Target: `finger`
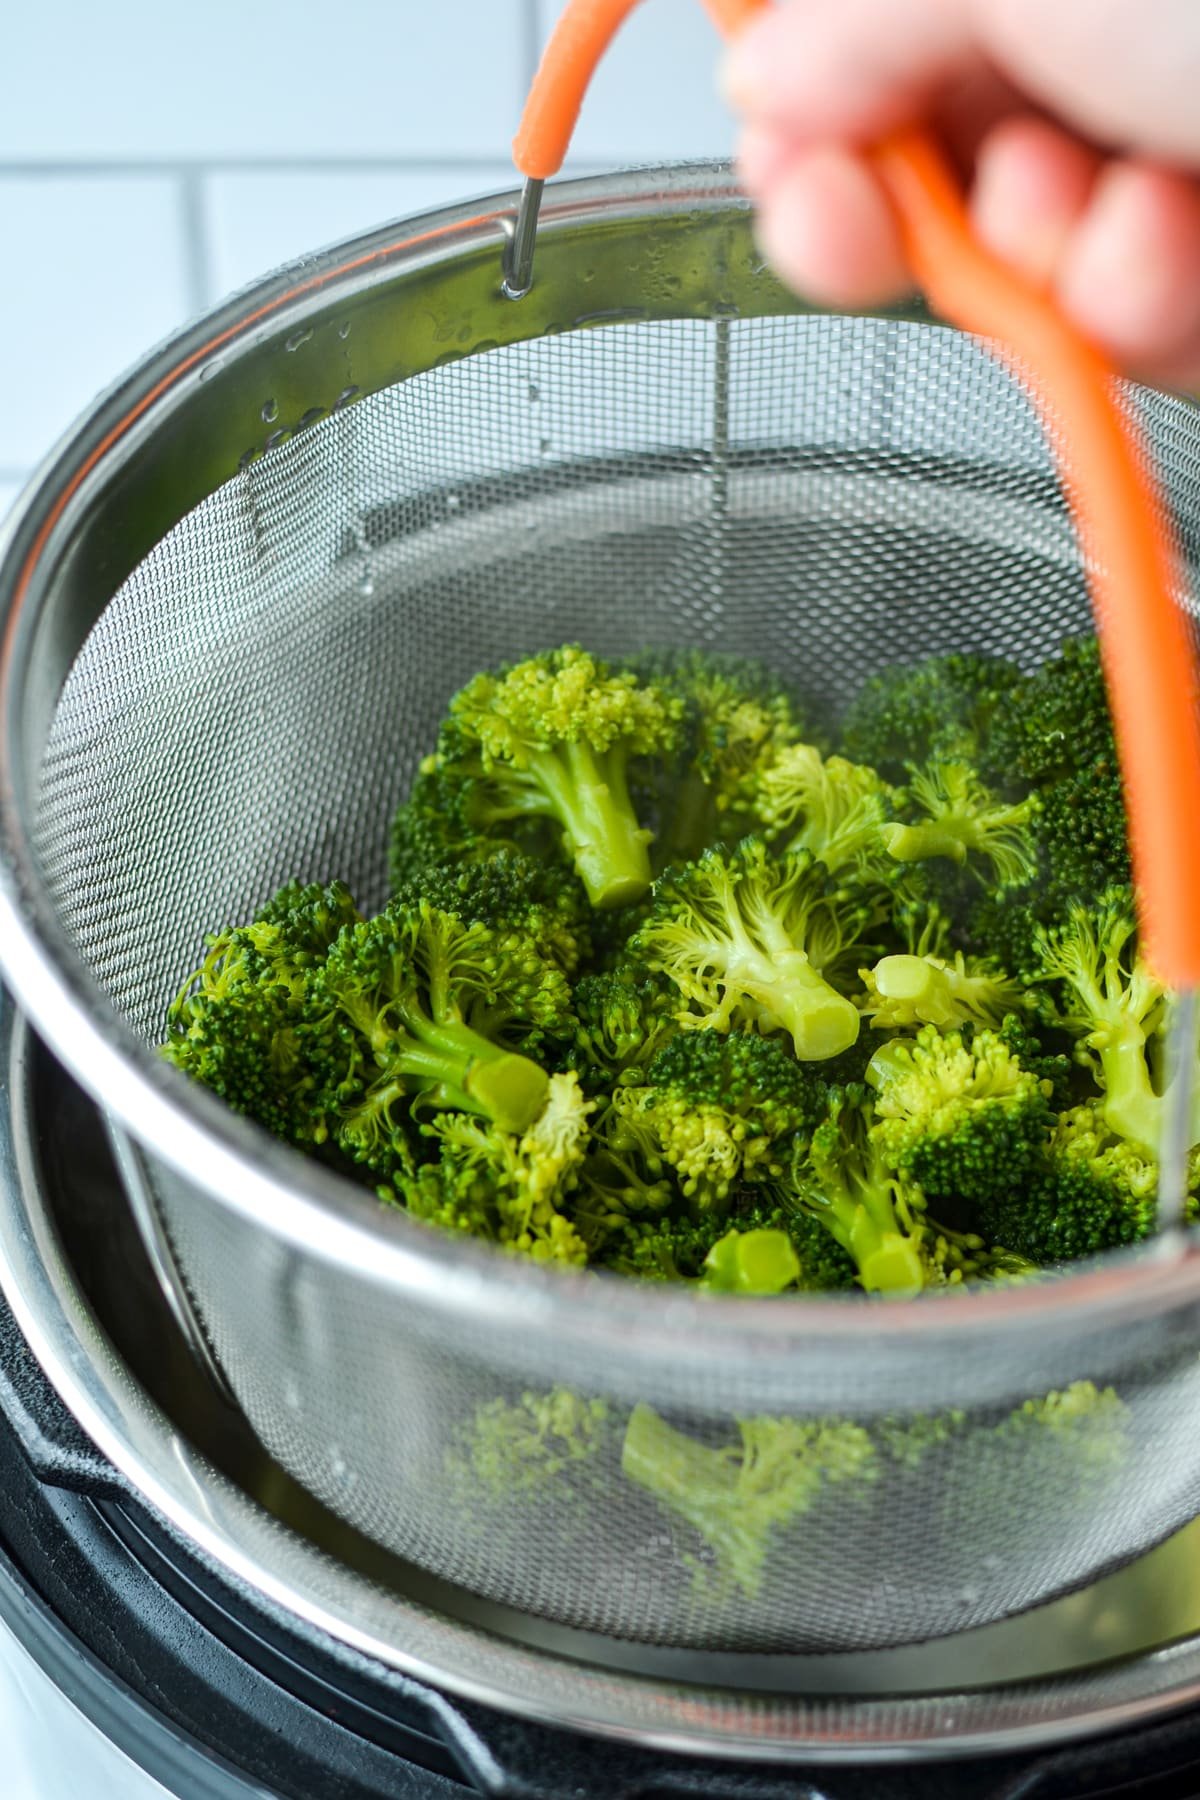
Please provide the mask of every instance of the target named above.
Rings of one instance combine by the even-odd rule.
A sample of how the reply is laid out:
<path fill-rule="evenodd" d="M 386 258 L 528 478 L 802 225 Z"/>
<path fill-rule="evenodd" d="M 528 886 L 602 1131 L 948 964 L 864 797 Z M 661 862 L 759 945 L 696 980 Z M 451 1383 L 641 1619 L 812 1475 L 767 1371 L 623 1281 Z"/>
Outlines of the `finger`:
<path fill-rule="evenodd" d="M 1197 76 L 1200 69 L 1200 7 L 1195 0 L 1048 0 L 968 0 L 982 47 L 1022 89 L 1098 142 L 1131 148 L 1167 161 L 1200 158 L 1200 110 L 1196 103 Z"/>
<path fill-rule="evenodd" d="M 1192 179 L 1150 163 L 1119 161 L 1108 164 L 1098 178 L 1091 200 L 1062 258 L 1057 283 L 1060 300 L 1076 323 L 1103 345 L 1123 367 L 1155 379 L 1191 378 L 1200 342 L 1200 187 Z"/>
<path fill-rule="evenodd" d="M 740 182 L 750 196 L 756 198 L 763 194 L 781 174 L 797 153 L 798 146 L 787 134 L 773 126 L 752 124 L 743 129 L 738 142 L 736 161 Z"/>
<path fill-rule="evenodd" d="M 882 305 L 912 290 L 892 212 L 882 188 L 866 164 L 851 153 L 834 148 L 798 149 L 762 196 L 756 230 L 763 252 L 783 281 L 818 305 L 855 309 Z"/>
<path fill-rule="evenodd" d="M 788 5 L 767 9 L 739 35 L 725 63 L 722 82 L 733 106 L 758 121 L 784 125 L 793 137 L 810 141 L 844 138 L 865 141 L 899 123 L 910 121 L 924 111 L 935 93 L 953 77 L 980 63 L 962 0 L 840 0 L 832 16 L 827 0 L 791 0 Z"/>
<path fill-rule="evenodd" d="M 1085 214 L 1102 165 L 1099 154 L 1048 122 L 1027 116 L 1004 121 L 985 138 L 978 150 L 971 199 L 972 220 L 977 235 L 992 250 L 1038 286 L 1051 284 L 1070 241 Z"/>

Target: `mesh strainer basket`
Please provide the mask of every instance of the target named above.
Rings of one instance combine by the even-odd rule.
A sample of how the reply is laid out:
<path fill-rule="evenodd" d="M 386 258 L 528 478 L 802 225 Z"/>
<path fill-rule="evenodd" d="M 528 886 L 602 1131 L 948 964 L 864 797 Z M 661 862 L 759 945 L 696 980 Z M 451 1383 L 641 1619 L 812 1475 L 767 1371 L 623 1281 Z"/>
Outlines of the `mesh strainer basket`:
<path fill-rule="evenodd" d="M 554 1632 L 590 1657 L 754 1681 L 785 1680 L 789 1653 L 883 1646 L 963 1629 L 1038 1603 L 1134 1556 L 1200 1510 L 1200 1270 L 1178 1243 L 1031 1287 L 898 1305 L 834 1298 L 737 1301 L 546 1269 L 426 1230 L 261 1135 L 155 1058 L 167 1006 L 213 922 L 243 918 L 283 879 L 344 877 L 367 908 L 384 901 L 386 828 L 451 692 L 479 667 L 574 638 L 604 654 L 674 644 L 763 657 L 806 697 L 834 705 L 883 664 L 951 649 L 995 652 L 1032 667 L 1089 618 L 1076 539 L 1041 429 L 1022 389 L 977 343 L 916 314 L 849 318 L 806 313 L 759 264 L 744 203 L 726 172 L 704 166 L 562 185 L 542 210 L 535 286 L 517 303 L 500 291 L 512 196 L 353 241 L 254 287 L 156 353 L 94 409 L 45 469 L 8 526 L 2 562 L 3 962 L 9 982 L 56 1052 L 104 1104 L 119 1134 L 132 1199 L 209 1357 L 271 1454 L 329 1508 L 506 1631 Z M 648 1408 L 703 1448 L 738 1445 L 737 1419 L 837 1420 L 841 1444 L 735 1580 L 687 1510 L 649 1494 L 622 1470 L 622 1443 L 633 1408 Z M 1200 413 L 1183 400 L 1131 389 L 1191 569 L 1200 557 Z M 559 1458 L 552 1481 L 495 1495 L 476 1450 L 491 1421 L 552 1418 L 572 1408 L 589 1453 Z M 1117 1394 L 1101 1431 L 1072 1414 L 1073 1383 Z M 772 1479 L 730 1450 L 730 1526 L 750 1484 Z M 1051 1428 L 1023 1430 L 1021 1408 L 1054 1392 Z"/>

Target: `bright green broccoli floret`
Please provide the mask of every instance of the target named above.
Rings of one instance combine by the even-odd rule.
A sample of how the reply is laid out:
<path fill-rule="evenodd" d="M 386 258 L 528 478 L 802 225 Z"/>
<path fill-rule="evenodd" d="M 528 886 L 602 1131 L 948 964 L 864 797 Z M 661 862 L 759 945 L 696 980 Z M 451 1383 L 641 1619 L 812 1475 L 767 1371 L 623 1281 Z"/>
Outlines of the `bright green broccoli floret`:
<path fill-rule="evenodd" d="M 684 1026 L 786 1031 L 799 1058 L 814 1061 L 836 1056 L 856 1042 L 860 1017 L 851 1001 L 832 985 L 831 977 L 852 971 L 862 959 L 885 907 L 884 891 L 847 881 L 836 887 L 828 872 L 806 853 L 775 860 L 757 840 L 747 840 L 731 853 L 711 851 L 692 864 L 668 871 L 656 885 L 650 916 L 631 944 L 631 952 L 674 982 L 684 1004 L 679 1015 Z"/>
<path fill-rule="evenodd" d="M 311 1004 L 311 979 L 340 930 L 360 920 L 354 901 L 343 884 L 324 887 L 291 883 L 279 891 L 248 925 L 208 936 L 204 960 L 170 1008 L 164 1056 L 187 1074 L 208 1087 L 231 1107 L 301 1149 L 322 1146 L 329 1136 L 329 1111 L 338 1107 L 337 1090 L 344 1068 L 344 1051 L 337 1033 Z"/>
<path fill-rule="evenodd" d="M 629 763 L 638 756 L 669 755 L 679 738 L 682 703 L 661 689 L 639 683 L 632 673 L 616 672 L 580 648 L 571 646 L 531 658 L 499 672 L 479 674 L 453 698 L 434 767 L 441 775 L 476 784 L 463 802 L 470 826 L 485 836 L 497 825 L 504 834 L 514 819 L 550 819 L 561 830 L 564 847 L 594 906 L 616 907 L 636 901 L 650 888 L 649 832 L 637 819 L 629 793 Z"/>
<path fill-rule="evenodd" d="M 970 1023 L 996 1027 L 1021 1002 L 1022 988 L 991 963 L 965 958 L 960 950 L 950 962 L 936 956 L 892 955 L 881 959 L 872 969 L 859 971 L 867 991 L 860 1007 L 875 1029 L 902 1030 L 928 1024 L 944 1030 Z"/>
<path fill-rule="evenodd" d="M 871 767 L 855 764 L 839 756 L 823 757 L 815 745 L 797 743 L 783 749 L 758 774 L 751 795 L 754 814 L 768 840 L 783 840 L 790 851 L 806 850 L 832 871 L 848 866 L 880 871 L 887 868 L 889 855 L 882 829 L 902 798 Z"/>
<path fill-rule="evenodd" d="M 815 1129 L 805 1155 L 798 1160 L 793 1192 L 797 1201 L 809 1211 L 853 1259 L 862 1288 L 900 1298 L 953 1278 L 954 1269 L 963 1267 L 963 1259 L 950 1251 L 950 1239 L 927 1224 L 925 1196 L 913 1181 L 899 1175 L 883 1154 L 868 1091 L 860 1086 L 831 1091 L 827 1118 Z M 978 1240 L 971 1240 L 970 1249 L 983 1248 Z"/>
<path fill-rule="evenodd" d="M 800 1064 L 776 1041 L 753 1033 L 704 1030 L 677 1034 L 652 1060 L 643 1086 L 619 1086 L 612 1092 L 609 1143 L 635 1156 L 651 1171 L 670 1173 L 685 1198 L 697 1208 L 723 1210 L 732 1191 L 740 1184 L 779 1179 L 790 1166 L 796 1133 L 810 1130 L 824 1112 L 825 1089 L 811 1065 Z"/>
<path fill-rule="evenodd" d="M 866 1076 L 875 1093 L 876 1137 L 884 1157 L 906 1178 L 917 1183 L 928 1197 L 971 1201 L 1009 1193 L 1026 1179 L 1049 1127 L 1049 1084 L 1021 1065 L 1003 1039 L 990 1030 L 941 1034 L 933 1027 L 924 1027 L 913 1040 L 896 1039 L 875 1053 Z"/>
<path fill-rule="evenodd" d="M 344 929 L 313 976 L 313 1003 L 350 1027 L 343 1104 L 335 1135 L 341 1150 L 385 1180 L 411 1163 L 411 1112 L 446 1108 L 478 1114 L 506 1131 L 520 1132 L 532 1124 L 547 1100 L 548 1077 L 538 1064 L 511 1046 L 535 1047 L 546 1030 L 567 1035 L 571 1028 L 569 987 L 558 963 L 519 932 L 470 919 L 437 906 L 416 890 L 405 890 L 377 917 Z"/>
<path fill-rule="evenodd" d="M 1013 663 L 985 656 L 955 653 L 885 670 L 865 681 L 844 722 L 841 743 L 847 755 L 878 770 L 885 779 L 903 783 L 909 766 L 931 759 L 980 763 L 996 716 L 1021 680 L 1020 672 Z"/>
<path fill-rule="evenodd" d="M 583 1265 L 589 1249 L 573 1220 L 574 1196 L 589 1145 L 589 1117 L 594 1105 L 583 1097 L 574 1074 L 556 1074 L 549 1079 L 545 1104 L 529 1128 L 519 1136 L 483 1119 L 456 1112 L 437 1115 L 423 1127 L 423 1136 L 438 1149 L 437 1159 L 399 1177 L 384 1198 L 401 1198 L 412 1215 L 451 1230 L 463 1231 L 542 1260 Z"/>
<path fill-rule="evenodd" d="M 1013 804 L 999 799 L 984 786 L 971 766 L 962 762 L 934 763 L 911 773 L 907 792 L 918 817 L 915 822 L 887 821 L 880 830 L 887 853 L 902 864 L 942 857 L 960 865 L 971 859 L 990 865 L 990 875 L 1003 887 L 1026 883 L 1036 871 L 1038 801 L 1033 795 Z"/>
<path fill-rule="evenodd" d="M 1132 896 L 1128 889 L 1114 887 L 1093 905 L 1074 904 L 1063 924 L 1037 933 L 1035 940 L 1041 979 L 1055 987 L 1054 1018 L 1077 1039 L 1077 1057 L 1093 1072 L 1103 1091 L 1102 1112 L 1108 1130 L 1154 1157 L 1160 1143 L 1164 1100 L 1157 1081 L 1169 1011 L 1169 995 L 1138 952 Z M 1198 1097 L 1190 1142 L 1200 1142 L 1200 1102 Z"/>
<path fill-rule="evenodd" d="M 766 1561 L 775 1532 L 811 1509 L 826 1489 L 851 1482 L 868 1484 L 878 1477 L 874 1448 L 865 1429 L 848 1421 L 753 1417 L 736 1421 L 739 1440 L 718 1449 L 674 1428 L 644 1403 L 633 1408 L 626 1431 L 622 1459 L 623 1473 L 697 1531 L 716 1559 L 719 1587 L 730 1583 L 751 1598 L 760 1593 Z"/>
<path fill-rule="evenodd" d="M 495 1399 L 477 1408 L 464 1445 L 466 1465 L 473 1477 L 494 1501 L 507 1502 L 515 1495 L 537 1495 L 558 1484 L 558 1478 L 574 1473 L 602 1453 L 612 1412 L 606 1400 L 588 1399 L 562 1385 L 545 1393 L 524 1392 L 516 1402 Z M 462 1465 L 455 1456 L 451 1471 L 456 1474 Z"/>

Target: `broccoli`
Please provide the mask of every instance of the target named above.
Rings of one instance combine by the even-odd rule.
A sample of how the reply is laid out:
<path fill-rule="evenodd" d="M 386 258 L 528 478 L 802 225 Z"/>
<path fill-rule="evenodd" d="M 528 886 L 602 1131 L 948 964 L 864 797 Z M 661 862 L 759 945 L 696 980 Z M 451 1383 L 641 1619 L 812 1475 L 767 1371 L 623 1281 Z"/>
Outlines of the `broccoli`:
<path fill-rule="evenodd" d="M 847 756 L 876 768 L 885 780 L 904 783 L 910 765 L 926 761 L 964 761 L 983 767 L 994 721 L 1022 680 L 1020 671 L 1012 662 L 986 656 L 956 653 L 884 670 L 866 681 L 848 711 L 842 730 L 842 746 Z"/>
<path fill-rule="evenodd" d="M 1169 1011 L 1169 995 L 1144 962 L 1137 947 L 1132 894 L 1127 888 L 1110 888 L 1093 905 L 1073 904 L 1063 924 L 1035 932 L 1034 946 L 1039 962 L 1039 980 L 1052 985 L 1051 1017 L 1077 1040 L 1077 1058 L 1093 1073 L 1103 1091 L 1102 1114 L 1108 1129 L 1152 1158 L 1158 1153 L 1164 1100 L 1157 1081 Z M 1191 1143 L 1200 1142 L 1200 1096 L 1196 1099 Z"/>
<path fill-rule="evenodd" d="M 876 1453 L 866 1430 L 850 1421 L 760 1417 L 737 1420 L 738 1442 L 716 1447 L 678 1430 L 647 1405 L 639 1404 L 631 1413 L 623 1442 L 622 1472 L 695 1530 L 716 1559 L 718 1590 L 731 1585 L 752 1599 L 760 1592 L 766 1561 L 775 1532 L 811 1509 L 826 1489 L 851 1482 L 867 1484 L 877 1479 Z"/>
<path fill-rule="evenodd" d="M 563 1385 L 544 1393 L 524 1392 L 515 1403 L 496 1398 L 477 1407 L 461 1452 L 449 1453 L 450 1474 L 461 1477 L 466 1470 L 493 1501 L 510 1503 L 513 1495 L 538 1495 L 559 1478 L 570 1475 L 602 1454 L 612 1412 L 606 1400 L 588 1399 Z"/>
<path fill-rule="evenodd" d="M 875 770 L 834 755 L 825 759 L 814 745 L 797 743 L 783 749 L 758 774 L 753 787 L 753 811 L 767 839 L 785 841 L 788 851 L 806 850 L 833 872 L 848 865 L 877 872 L 886 869 L 888 852 L 883 827 L 903 797 L 881 779 Z"/>
<path fill-rule="evenodd" d="M 1157 1166 L 1131 1144 L 1109 1132 L 1096 1102 L 1060 1112 L 1046 1143 L 1020 1187 L 993 1194 L 976 1209 L 979 1229 L 1042 1267 L 1136 1243 L 1153 1232 L 1156 1218 Z"/>
<path fill-rule="evenodd" d="M 484 835 L 515 820 L 548 819 L 561 831 L 563 844 L 593 906 L 621 907 L 639 899 L 650 887 L 649 831 L 638 822 L 629 793 L 629 764 L 633 757 L 670 754 L 679 740 L 682 702 L 658 687 L 640 684 L 630 672 L 616 672 L 577 646 L 540 654 L 499 672 L 479 674 L 452 699 L 432 772 L 470 784 L 456 814 L 473 831 Z"/>
<path fill-rule="evenodd" d="M 927 1224 L 925 1196 L 914 1182 L 899 1175 L 883 1154 L 869 1091 L 859 1085 L 831 1090 L 826 1117 L 813 1133 L 806 1152 L 797 1158 L 792 1192 L 797 1203 L 810 1211 L 854 1261 L 860 1285 L 868 1291 L 903 1297 L 973 1270 L 971 1262 L 949 1238 Z M 982 1249 L 981 1240 L 971 1239 L 966 1249 Z"/>
<path fill-rule="evenodd" d="M 806 852 L 775 860 L 757 840 L 748 839 L 731 852 L 709 851 L 690 865 L 668 871 L 655 886 L 650 916 L 632 941 L 631 952 L 674 982 L 683 1003 L 678 1018 L 685 1027 L 740 1028 L 787 1032 L 800 1059 L 815 1061 L 835 1056 L 856 1042 L 860 1020 L 853 1003 L 831 984 L 831 978 L 856 966 L 881 920 L 884 891 L 847 880 L 835 886 L 828 872 Z"/>
<path fill-rule="evenodd" d="M 924 816 L 916 822 L 888 821 L 880 827 L 886 853 L 903 863 L 942 857 L 963 865 L 971 855 L 990 864 L 992 876 L 1003 887 L 1018 887 L 1032 879 L 1037 867 L 1036 823 L 1039 803 L 1035 795 L 1013 804 L 1000 800 L 984 786 L 971 766 L 963 762 L 940 762 L 911 772 L 906 794 Z"/>
<path fill-rule="evenodd" d="M 573 1196 L 589 1145 L 589 1117 L 594 1105 L 583 1096 L 573 1073 L 550 1076 L 545 1107 L 520 1137 L 482 1119 L 459 1113 L 441 1113 L 422 1127 L 424 1136 L 438 1147 L 437 1161 L 423 1163 L 410 1174 L 401 1173 L 383 1198 L 402 1198 L 412 1215 L 447 1229 L 470 1233 L 541 1260 L 582 1265 L 588 1260 L 588 1247 L 571 1216 Z"/>
<path fill-rule="evenodd" d="M 1022 1000 L 1022 987 L 990 963 L 966 958 L 959 950 L 951 963 L 937 956 L 898 954 L 880 959 L 873 968 L 858 971 L 867 991 L 858 1004 L 875 1029 L 903 1030 L 926 1024 L 945 1030 L 971 1023 L 997 1027 Z"/>
<path fill-rule="evenodd" d="M 587 975 L 578 980 L 573 996 L 575 1020 L 574 1039 L 567 1057 L 589 1092 L 604 1092 L 623 1080 L 636 1081 L 655 1054 L 677 1031 L 678 994 L 666 977 L 639 966 L 635 960 L 625 959 L 609 970 Z"/>
<path fill-rule="evenodd" d="M 746 1231 L 733 1227 L 715 1243 L 706 1256 L 700 1285 L 717 1292 L 762 1295 L 775 1294 L 801 1282 L 802 1267 L 790 1237 L 785 1230 L 758 1228 Z"/>
<path fill-rule="evenodd" d="M 875 1091 L 875 1132 L 882 1155 L 904 1178 L 918 1184 L 928 1198 L 972 1201 L 1008 1193 L 1025 1181 L 1049 1129 L 1049 1082 L 1023 1067 L 1000 1035 L 985 1029 L 942 1033 L 927 1025 L 911 1040 L 897 1039 L 881 1047 L 867 1069 L 867 1081 Z"/>
<path fill-rule="evenodd" d="M 331 1076 L 340 1052 L 337 1035 L 311 1006 L 310 984 L 313 973 L 342 929 L 361 919 L 349 891 L 339 882 L 327 887 L 292 882 L 281 889 L 248 925 L 208 936 L 202 966 L 190 976 L 170 1008 L 164 1056 L 193 1079 L 205 1084 L 231 1107 L 297 1147 L 315 1149 L 328 1142 L 330 1109 L 336 1110 L 340 1072 Z"/>
<path fill-rule="evenodd" d="M 757 773 L 803 734 L 794 699 L 759 665 L 693 650 L 679 654 L 651 653 L 633 660 L 631 666 L 637 676 L 677 698 L 683 710 L 677 750 L 656 766 L 643 762 L 636 771 L 635 792 L 646 791 L 646 812 L 658 823 L 653 857 L 659 869 L 692 859 L 724 838 L 735 841 L 753 829 L 752 798 Z"/>
<path fill-rule="evenodd" d="M 1039 827 L 1047 889 L 1048 918 L 1074 900 L 1086 903 L 1109 886 L 1128 884 L 1131 878 L 1123 791 L 1097 638 L 1065 643 L 1060 656 L 1046 661 L 1037 672 L 1013 686 L 997 710 L 989 740 L 989 758 L 995 780 L 1014 792 L 1035 791 L 1039 805 Z"/>
<path fill-rule="evenodd" d="M 704 1030 L 675 1036 L 652 1060 L 643 1086 L 617 1086 L 610 1097 L 614 1116 L 609 1143 L 633 1153 L 655 1173 L 667 1172 L 675 1179 L 684 1198 L 697 1208 L 723 1210 L 733 1189 L 739 1184 L 778 1179 L 790 1165 L 792 1141 L 800 1131 L 809 1131 L 823 1113 L 825 1089 L 808 1065 L 797 1063 L 777 1041 L 750 1033 Z"/>

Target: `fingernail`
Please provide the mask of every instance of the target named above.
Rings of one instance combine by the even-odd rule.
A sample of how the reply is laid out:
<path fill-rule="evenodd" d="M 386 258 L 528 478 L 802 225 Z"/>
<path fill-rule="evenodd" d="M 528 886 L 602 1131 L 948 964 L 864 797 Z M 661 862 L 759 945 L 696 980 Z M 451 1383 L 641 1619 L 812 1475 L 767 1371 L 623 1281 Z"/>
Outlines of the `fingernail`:
<path fill-rule="evenodd" d="M 725 54 L 718 67 L 718 89 L 728 105 L 735 111 L 749 111 L 754 107 L 762 88 L 764 79 L 764 57 L 760 47 L 758 34 L 751 29 L 743 32 Z"/>

